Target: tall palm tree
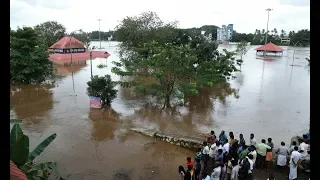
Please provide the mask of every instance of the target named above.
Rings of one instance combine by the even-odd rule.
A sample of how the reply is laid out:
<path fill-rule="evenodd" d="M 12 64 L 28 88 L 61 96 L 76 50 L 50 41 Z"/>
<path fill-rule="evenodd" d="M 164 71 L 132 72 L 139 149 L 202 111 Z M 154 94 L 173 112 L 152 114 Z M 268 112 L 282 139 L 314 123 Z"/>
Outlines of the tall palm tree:
<path fill-rule="evenodd" d="M 265 34 L 265 29 L 262 29 L 262 34 Z"/>
<path fill-rule="evenodd" d="M 281 38 L 283 38 L 285 33 L 285 32 L 282 28 L 281 33 Z"/>
<path fill-rule="evenodd" d="M 275 30 L 273 30 L 276 36 L 278 33 L 278 32 L 276 28 L 273 29 Z"/>

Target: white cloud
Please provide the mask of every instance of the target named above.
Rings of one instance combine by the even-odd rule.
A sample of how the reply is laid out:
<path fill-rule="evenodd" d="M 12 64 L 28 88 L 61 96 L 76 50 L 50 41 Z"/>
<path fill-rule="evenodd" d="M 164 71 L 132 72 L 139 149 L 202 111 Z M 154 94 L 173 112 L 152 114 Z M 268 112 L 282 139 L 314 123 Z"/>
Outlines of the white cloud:
<path fill-rule="evenodd" d="M 68 32 L 78 29 L 82 29 L 86 31 L 98 30 L 98 18 L 102 19 L 101 24 L 101 31 L 107 31 L 110 29 L 114 29 L 121 19 L 127 16 L 137 15 L 144 11 L 155 11 L 164 21 L 171 21 L 178 20 L 180 27 L 184 28 L 193 27 L 199 27 L 203 25 L 215 25 L 220 26 L 223 24 L 234 24 L 235 31 L 248 33 L 253 32 L 257 29 L 266 29 L 267 13 L 265 9 L 270 7 L 274 10 L 270 12 L 270 19 L 269 28 L 283 29 L 287 31 L 291 30 L 310 29 L 310 8 L 305 0 L 270 0 L 266 1 L 248 0 L 223 0 L 200 0 L 196 1 L 186 0 L 161 0 L 156 1 L 144 0 L 119 0 L 115 1 L 95 0 L 10 0 L 10 26 L 14 29 L 18 26 L 33 26 L 49 20 L 56 20 L 66 26 Z"/>

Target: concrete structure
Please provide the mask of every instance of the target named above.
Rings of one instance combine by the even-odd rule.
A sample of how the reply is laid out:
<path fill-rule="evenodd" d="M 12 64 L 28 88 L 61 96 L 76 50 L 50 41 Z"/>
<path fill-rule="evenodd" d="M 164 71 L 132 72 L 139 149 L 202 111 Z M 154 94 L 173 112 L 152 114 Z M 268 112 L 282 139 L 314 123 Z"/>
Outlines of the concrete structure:
<path fill-rule="evenodd" d="M 281 38 L 281 43 L 288 43 L 289 45 L 290 41 L 290 37 L 288 36 L 283 36 L 285 37 Z"/>
<path fill-rule="evenodd" d="M 226 42 L 230 41 L 231 37 L 232 37 L 233 29 L 233 24 L 229 24 L 226 26 L 227 25 L 222 25 L 222 27 L 217 29 L 217 41 Z"/>

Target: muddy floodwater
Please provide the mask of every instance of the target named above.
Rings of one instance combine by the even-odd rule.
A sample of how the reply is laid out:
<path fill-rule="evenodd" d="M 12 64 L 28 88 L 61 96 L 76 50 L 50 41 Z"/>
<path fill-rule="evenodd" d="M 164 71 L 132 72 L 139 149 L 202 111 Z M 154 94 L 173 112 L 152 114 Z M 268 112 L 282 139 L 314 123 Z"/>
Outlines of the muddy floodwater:
<path fill-rule="evenodd" d="M 14 106 L 13 115 L 23 120 L 21 124 L 25 133 L 31 136 L 30 142 L 32 148 L 52 133 L 57 133 L 57 137 L 54 141 L 36 161 L 56 161 L 59 169 L 66 179 L 156 179 L 178 179 L 177 166 L 184 163 L 187 156 L 194 156 L 192 151 L 162 142 L 131 132 L 130 128 L 138 127 L 154 129 L 167 133 L 199 137 L 213 129 L 218 133 L 222 130 L 234 132 L 237 138 L 241 132 L 248 142 L 250 133 L 254 133 L 258 141 L 270 137 L 274 140 L 274 145 L 279 145 L 282 140 L 289 144 L 291 137 L 307 132 L 309 125 L 310 103 L 310 71 L 308 63 L 305 59 L 310 53 L 310 48 L 296 48 L 294 62 L 292 47 L 283 47 L 285 50 L 283 56 L 268 60 L 257 59 L 254 49 L 258 46 L 250 46 L 240 72 L 235 73 L 236 79 L 230 81 L 230 88 L 217 85 L 212 88 L 201 90 L 199 96 L 190 98 L 190 102 L 184 106 L 179 106 L 173 110 L 161 112 L 147 104 L 148 98 L 134 95 L 132 90 L 118 87 L 118 96 L 112 104 L 112 108 L 107 110 L 89 110 L 89 98 L 86 94 L 87 82 L 90 78 L 90 61 L 85 65 L 77 65 L 72 67 L 62 66 L 56 66 L 58 76 L 53 83 L 42 85 L 11 86 L 11 106 Z M 93 61 L 93 75 L 100 75 L 110 74 L 113 80 L 119 80 L 119 77 L 111 73 L 112 61 L 118 61 L 117 42 L 102 42 L 102 47 L 112 55 L 107 59 L 97 59 Z M 229 45 L 220 45 L 219 49 L 235 50 L 237 46 Z M 96 67 L 100 64 L 104 64 L 108 67 L 100 69 Z M 93 42 L 97 46 L 100 42 Z"/>

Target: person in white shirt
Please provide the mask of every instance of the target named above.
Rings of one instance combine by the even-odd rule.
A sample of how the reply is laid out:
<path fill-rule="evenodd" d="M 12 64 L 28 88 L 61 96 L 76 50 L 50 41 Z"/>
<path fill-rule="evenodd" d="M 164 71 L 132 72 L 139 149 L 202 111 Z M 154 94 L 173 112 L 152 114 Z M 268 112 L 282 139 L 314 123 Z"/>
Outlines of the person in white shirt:
<path fill-rule="evenodd" d="M 232 167 L 231 180 L 238 180 L 238 172 L 240 167 L 237 160 L 233 160 L 231 161 Z"/>
<path fill-rule="evenodd" d="M 204 141 L 203 144 L 203 148 L 202 153 L 203 155 L 204 169 L 206 169 L 207 163 L 209 159 L 209 146 L 208 146 L 206 141 Z"/>
<path fill-rule="evenodd" d="M 217 146 L 216 143 L 213 143 L 210 147 L 209 152 L 209 156 L 212 160 L 213 159 L 216 153 Z"/>
<path fill-rule="evenodd" d="M 245 158 L 247 158 L 249 163 L 250 163 L 250 167 L 248 171 L 248 176 L 246 176 L 250 179 L 254 179 L 252 177 L 253 167 L 253 163 L 254 165 L 253 160 L 253 155 L 251 154 L 247 154 L 249 155 Z"/>
<path fill-rule="evenodd" d="M 307 151 L 309 146 L 306 142 L 306 140 L 303 141 L 305 142 L 302 142 L 299 146 L 299 150 L 303 152 L 300 153 L 305 156 L 309 154 L 308 153 Z"/>
<path fill-rule="evenodd" d="M 250 152 L 248 153 L 253 155 L 253 159 L 252 162 L 253 160 L 253 164 L 254 166 L 257 157 L 257 153 L 255 149 L 255 146 L 250 146 L 249 149 Z"/>
<path fill-rule="evenodd" d="M 229 145 L 228 140 L 225 140 L 225 142 L 223 146 L 223 153 L 226 153 L 226 151 L 228 155 L 230 148 L 230 143 Z"/>
<path fill-rule="evenodd" d="M 252 132 L 250 135 L 250 142 L 249 146 L 251 146 L 252 145 L 256 147 L 257 143 L 255 137 L 254 139 L 254 135 Z"/>
<path fill-rule="evenodd" d="M 215 162 L 213 171 L 212 172 L 211 176 L 211 180 L 219 180 L 220 179 L 221 171 L 222 171 L 221 166 L 219 162 Z"/>
<path fill-rule="evenodd" d="M 298 161 L 299 161 L 301 156 L 299 152 L 298 151 L 298 147 L 296 146 L 295 145 L 294 150 L 291 155 L 289 165 L 290 169 L 289 174 L 289 180 L 292 180 L 297 179 L 297 171 Z"/>
<path fill-rule="evenodd" d="M 219 149 L 223 149 L 223 146 L 219 143 L 221 142 L 217 141 L 216 141 L 215 145 L 216 143 L 216 147 L 215 151 L 216 151 L 215 153 L 216 155 Z"/>

